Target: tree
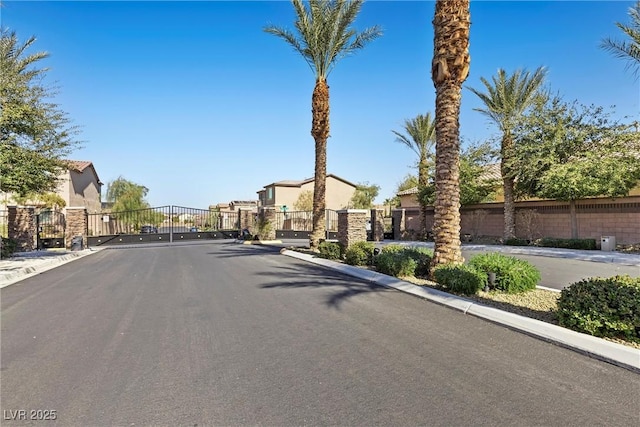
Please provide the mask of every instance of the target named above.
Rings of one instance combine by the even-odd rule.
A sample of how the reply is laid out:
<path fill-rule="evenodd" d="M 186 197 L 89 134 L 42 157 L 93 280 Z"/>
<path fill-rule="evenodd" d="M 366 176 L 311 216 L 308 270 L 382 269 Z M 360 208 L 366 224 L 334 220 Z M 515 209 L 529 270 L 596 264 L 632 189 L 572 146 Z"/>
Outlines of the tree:
<path fill-rule="evenodd" d="M 546 73 L 545 69 L 540 67 L 532 74 L 527 71 L 517 70 L 509 76 L 502 68 L 498 70 L 497 76 L 492 77 L 492 83 L 484 78 L 480 79 L 488 91 L 484 93 L 472 88 L 468 89 L 478 96 L 486 107 L 474 109 L 488 117 L 499 127 L 502 134 L 501 145 L 501 171 L 503 182 L 504 204 L 504 229 L 503 234 L 505 240 L 515 237 L 515 196 L 514 191 L 516 171 L 511 167 L 511 162 L 514 155 L 514 147 L 513 130 L 524 113 L 534 102 L 539 95 Z"/>
<path fill-rule="evenodd" d="M 313 210 L 313 191 L 309 190 L 300 193 L 296 201 L 293 206 L 296 211 L 304 211 L 308 212 Z"/>
<path fill-rule="evenodd" d="M 283 39 L 301 55 L 315 74 L 315 85 L 312 96 L 312 123 L 311 134 L 315 142 L 315 166 L 313 210 L 313 228 L 310 237 L 310 248 L 317 252 L 320 239 L 325 236 L 326 148 L 330 128 L 329 121 L 329 87 L 327 81 L 328 76 L 340 59 L 365 47 L 368 43 L 381 35 L 381 30 L 376 26 L 368 28 L 359 33 L 352 27 L 362 7 L 363 0 L 310 0 L 308 7 L 300 0 L 292 0 L 296 18 L 295 25 L 297 34 L 283 28 L 272 26 L 266 26 L 263 30 Z"/>
<path fill-rule="evenodd" d="M 495 190 L 499 184 L 490 174 L 490 168 L 496 156 L 495 150 L 491 146 L 489 142 L 471 145 L 460 154 L 460 203 L 462 206 L 490 201 L 494 199 Z M 428 185 L 419 190 L 418 197 L 420 203 L 424 203 L 428 206 L 433 205 L 435 201 L 435 184 L 432 176 Z"/>
<path fill-rule="evenodd" d="M 462 263 L 460 233 L 459 152 L 459 120 L 462 85 L 468 75 L 470 62 L 469 49 L 470 13 L 469 0 L 438 0 L 436 3 L 433 23 L 434 31 L 434 54 L 432 62 L 432 78 L 436 91 L 435 113 L 436 145 L 434 224 L 433 228 L 435 243 L 434 254 L 431 265 L 431 273 L 437 265 L 449 263 Z"/>
<path fill-rule="evenodd" d="M 2 28 L 0 36 L 0 102 L 2 106 L 0 113 L 0 191 L 12 192 L 22 196 L 47 192 L 55 190 L 58 177 L 66 167 L 64 159 L 79 143 L 73 138 L 78 132 L 77 128 L 70 125 L 70 121 L 65 113 L 51 99 L 57 94 L 53 89 L 43 86 L 42 82 L 46 74 L 47 68 L 35 68 L 38 62 L 48 57 L 47 52 L 27 53 L 36 41 L 35 37 L 28 38 L 24 43 L 20 43 L 15 33 Z"/>
<path fill-rule="evenodd" d="M 631 19 L 631 23 L 627 25 L 620 23 L 616 23 L 616 26 L 628 37 L 628 41 L 620 41 L 609 38 L 605 38 L 601 44 L 602 48 L 610 52 L 617 57 L 628 61 L 627 68 L 632 68 L 636 74 L 640 69 L 640 1 L 630 8 L 628 13 Z"/>
<path fill-rule="evenodd" d="M 486 202 L 494 200 L 496 189 L 500 183 L 490 175 L 490 168 L 496 157 L 495 151 L 488 142 L 470 146 L 461 153 L 460 162 L 460 202 L 462 206 Z"/>
<path fill-rule="evenodd" d="M 582 105 L 576 102 L 564 102 L 558 95 L 538 104 L 519 125 L 514 166 L 518 169 L 516 190 L 523 195 L 570 201 L 571 233 L 573 238 L 578 238 L 578 226 L 575 200 L 582 198 L 602 196 L 617 197 L 626 195 L 640 180 L 640 133 L 635 130 L 636 124 L 622 124 L 610 121 L 609 116 L 601 107 Z"/>
<path fill-rule="evenodd" d="M 373 207 L 373 203 L 374 199 L 378 196 L 380 188 L 378 185 L 371 185 L 367 182 L 363 183 L 359 183 L 356 187 L 356 189 L 350 200 L 350 204 L 352 208 L 359 209 L 370 209 Z"/>
<path fill-rule="evenodd" d="M 433 162 L 433 149 L 435 142 L 435 124 L 429 112 L 425 115 L 419 115 L 412 119 L 405 120 L 404 127 L 405 134 L 396 131 L 392 131 L 396 136 L 396 141 L 406 146 L 415 152 L 418 157 L 418 185 L 419 191 L 429 184 L 430 169 Z M 426 223 L 426 219 L 427 205 L 420 200 L 420 221 L 421 227 L 420 232 L 423 238 L 427 236 Z"/>
<path fill-rule="evenodd" d="M 108 202 L 113 203 L 112 208 L 112 212 L 120 212 L 131 211 L 150 208 L 149 204 L 144 199 L 148 192 L 148 188 L 128 180 L 121 176 L 116 179 L 108 183 L 106 197 Z"/>

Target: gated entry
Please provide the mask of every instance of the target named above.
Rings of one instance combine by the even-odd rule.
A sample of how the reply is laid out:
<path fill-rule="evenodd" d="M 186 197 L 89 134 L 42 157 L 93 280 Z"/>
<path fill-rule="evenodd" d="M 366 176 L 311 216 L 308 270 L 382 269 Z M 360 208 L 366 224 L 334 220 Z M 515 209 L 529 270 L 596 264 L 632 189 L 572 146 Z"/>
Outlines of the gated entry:
<path fill-rule="evenodd" d="M 213 239 L 230 239 L 237 238 L 240 228 L 240 220 L 238 212 L 229 212 L 190 208 L 171 205 L 160 207 L 130 211 L 93 214 L 88 215 L 88 246 L 114 245 L 140 243 L 175 242 L 179 241 Z"/>
<path fill-rule="evenodd" d="M 37 242 L 37 249 L 60 248 L 65 248 L 65 227 L 66 229 L 65 215 L 61 212 L 50 210 L 43 210 L 36 216 Z"/>

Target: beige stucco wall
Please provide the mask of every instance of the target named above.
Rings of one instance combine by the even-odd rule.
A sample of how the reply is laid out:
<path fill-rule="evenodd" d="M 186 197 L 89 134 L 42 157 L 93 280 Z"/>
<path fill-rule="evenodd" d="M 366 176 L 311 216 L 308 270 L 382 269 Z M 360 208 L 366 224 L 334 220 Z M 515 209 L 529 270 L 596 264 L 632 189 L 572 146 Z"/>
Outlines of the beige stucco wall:
<path fill-rule="evenodd" d="M 326 199 L 327 203 L 327 209 L 337 210 L 347 207 L 355 191 L 355 188 L 343 182 L 332 177 L 327 177 L 327 195 Z"/>
<path fill-rule="evenodd" d="M 294 211 L 294 205 L 298 198 L 301 192 L 301 188 L 297 187 L 291 187 L 277 186 L 275 189 L 275 202 L 273 206 L 277 208 L 286 205 L 289 211 Z"/>
<path fill-rule="evenodd" d="M 92 171 L 88 168 L 82 173 L 74 171 L 69 171 L 70 177 L 71 188 L 68 189 L 69 200 L 66 205 L 69 207 L 85 207 L 88 211 L 88 213 L 96 213 L 101 211 L 100 185 L 97 183 L 96 178 Z M 67 185 L 70 184 L 68 180 Z"/>

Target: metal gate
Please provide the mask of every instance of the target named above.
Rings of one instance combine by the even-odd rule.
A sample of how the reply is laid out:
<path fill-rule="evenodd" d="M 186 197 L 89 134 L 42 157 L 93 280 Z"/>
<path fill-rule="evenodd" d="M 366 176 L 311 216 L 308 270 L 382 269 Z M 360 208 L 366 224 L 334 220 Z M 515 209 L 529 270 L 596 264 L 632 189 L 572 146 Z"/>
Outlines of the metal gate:
<path fill-rule="evenodd" d="M 51 210 L 43 210 L 36 217 L 37 241 L 37 249 L 61 248 L 65 248 L 65 233 L 66 225 L 65 216 L 62 212 Z"/>
<path fill-rule="evenodd" d="M 117 245 L 139 243 L 173 242 L 194 240 L 217 239 L 234 239 L 238 237 L 240 226 L 240 220 L 238 212 L 228 212 L 217 210 L 200 209 L 170 205 L 158 207 L 131 211 L 109 212 L 88 215 L 88 235 L 87 242 L 89 246 Z"/>

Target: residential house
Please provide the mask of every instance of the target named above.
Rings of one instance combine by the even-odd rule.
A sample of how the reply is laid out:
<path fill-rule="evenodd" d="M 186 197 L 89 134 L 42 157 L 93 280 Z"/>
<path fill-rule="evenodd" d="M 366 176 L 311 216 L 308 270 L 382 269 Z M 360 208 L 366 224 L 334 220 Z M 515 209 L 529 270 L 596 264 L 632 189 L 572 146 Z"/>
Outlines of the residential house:
<path fill-rule="evenodd" d="M 290 211 L 294 210 L 294 206 L 301 194 L 306 191 L 314 191 L 314 178 L 309 178 L 301 181 L 289 180 L 275 182 L 265 186 L 257 192 L 259 200 L 261 206 L 268 207 L 275 207 L 281 210 L 285 209 Z M 344 179 L 332 174 L 328 174 L 326 181 L 326 209 L 337 210 L 347 208 L 356 189 L 356 185 Z"/>
<path fill-rule="evenodd" d="M 88 161 L 79 161 L 69 160 L 69 168 L 61 175 L 56 193 L 64 199 L 67 207 L 85 207 L 89 213 L 98 213 L 102 211 L 101 196 L 101 189 L 103 184 L 99 178 L 92 162 Z"/>
<path fill-rule="evenodd" d="M 58 184 L 55 193 L 63 199 L 66 207 L 85 207 L 89 213 L 96 213 L 101 212 L 102 208 L 101 199 L 101 189 L 103 184 L 99 178 L 92 162 L 88 161 L 81 161 L 67 160 L 68 168 L 58 177 Z M 15 197 L 11 194 L 2 193 L 2 198 L 3 210 L 8 205 L 12 203 L 16 203 Z M 40 206 L 41 203 L 36 200 L 32 200 L 25 204 Z"/>

